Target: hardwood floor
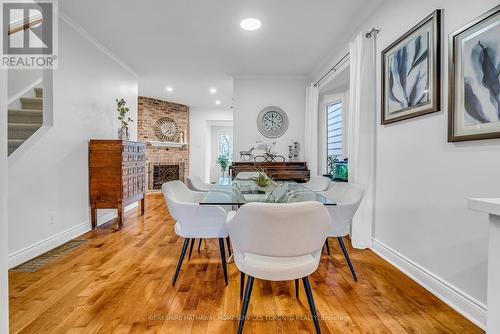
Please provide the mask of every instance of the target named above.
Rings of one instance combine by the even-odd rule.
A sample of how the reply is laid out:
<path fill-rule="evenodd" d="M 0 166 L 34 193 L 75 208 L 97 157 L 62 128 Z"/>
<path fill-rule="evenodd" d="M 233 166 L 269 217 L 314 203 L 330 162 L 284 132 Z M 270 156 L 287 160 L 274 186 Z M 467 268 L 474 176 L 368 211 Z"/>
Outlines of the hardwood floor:
<path fill-rule="evenodd" d="M 229 286 L 224 285 L 217 240 L 211 240 L 203 244 L 200 252 L 194 249 L 192 258 L 184 263 L 175 288 L 170 285 L 183 241 L 173 233 L 173 221 L 169 216 L 161 195 L 148 195 L 146 217 L 141 216 L 134 212 L 127 214 L 124 227 L 121 231 L 113 231 L 109 225 L 90 232 L 80 238 L 89 240 L 70 254 L 34 273 L 10 272 L 10 333 L 235 333 L 240 310 L 239 287 L 239 272 L 233 263 L 228 266 Z M 323 256 L 318 270 L 310 279 L 323 333 L 482 333 L 484 332 L 369 250 L 354 250 L 348 247 L 360 281 L 354 282 L 337 241 L 331 239 L 332 257 Z M 299 300 L 295 299 L 294 282 L 268 282 L 256 280 L 248 313 L 250 318 L 245 325 L 245 333 L 283 333 L 290 334 L 314 332 L 313 322 L 309 318 L 309 310 L 305 293 L 301 284 Z"/>

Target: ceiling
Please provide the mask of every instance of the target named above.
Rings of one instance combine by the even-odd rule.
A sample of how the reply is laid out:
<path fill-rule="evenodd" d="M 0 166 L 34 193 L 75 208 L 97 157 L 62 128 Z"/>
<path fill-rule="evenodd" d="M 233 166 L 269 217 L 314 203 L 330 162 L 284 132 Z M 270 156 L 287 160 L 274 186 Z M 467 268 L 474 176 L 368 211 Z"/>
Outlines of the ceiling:
<path fill-rule="evenodd" d="M 370 13 L 380 4 L 381 0 L 206 0 L 60 0 L 60 6 L 63 11 L 132 68 L 140 77 L 139 94 L 186 104 L 190 106 L 210 108 L 219 107 L 228 108 L 232 103 L 232 76 L 308 76 L 324 62 L 327 56 L 333 54 L 337 45 L 344 44 L 345 40 Z M 256 31 L 244 31 L 239 26 L 239 22 L 246 17 L 256 17 L 262 21 L 262 28 Z M 215 95 L 208 92 L 211 87 L 218 88 Z M 167 86 L 172 86 L 172 92 L 165 91 Z M 216 100 L 222 101 L 220 106 L 215 105 Z"/>

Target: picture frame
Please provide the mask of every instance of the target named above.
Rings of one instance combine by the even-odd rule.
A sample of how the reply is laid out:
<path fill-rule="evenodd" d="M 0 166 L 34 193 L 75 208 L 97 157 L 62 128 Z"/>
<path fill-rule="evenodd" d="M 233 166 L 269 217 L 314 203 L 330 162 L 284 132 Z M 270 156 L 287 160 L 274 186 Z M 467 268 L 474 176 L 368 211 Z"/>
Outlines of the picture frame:
<path fill-rule="evenodd" d="M 449 89 L 448 142 L 456 142 L 500 138 L 500 98 L 499 94 L 500 86 L 499 76 L 500 72 L 500 5 L 497 6 L 485 13 L 449 35 Z"/>
<path fill-rule="evenodd" d="M 441 96 L 441 71 L 442 9 L 437 9 L 382 51 L 381 56 L 381 80 L 381 124 L 385 125 L 431 113 L 440 111 Z"/>

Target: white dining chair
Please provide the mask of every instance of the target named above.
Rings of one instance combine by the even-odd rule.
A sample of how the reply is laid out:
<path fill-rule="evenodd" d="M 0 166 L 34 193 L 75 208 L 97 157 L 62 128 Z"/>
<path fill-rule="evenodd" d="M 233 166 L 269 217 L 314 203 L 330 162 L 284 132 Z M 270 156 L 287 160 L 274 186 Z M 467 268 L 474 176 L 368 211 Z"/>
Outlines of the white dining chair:
<path fill-rule="evenodd" d="M 171 181 L 163 184 L 162 187 L 163 194 L 170 214 L 175 221 L 175 233 L 179 236 L 184 238 L 184 242 L 172 282 L 175 286 L 188 245 L 191 239 L 191 252 L 196 238 L 203 239 L 217 238 L 219 242 L 220 253 L 225 282 L 226 286 L 228 284 L 225 252 L 224 239 L 228 237 L 228 231 L 226 223 L 227 212 L 221 206 L 207 206 L 199 205 L 200 201 L 205 197 L 206 192 L 196 192 L 189 189 L 180 181 Z"/>
<path fill-rule="evenodd" d="M 354 184 L 340 182 L 327 191 L 321 194 L 337 204 L 334 206 L 329 206 L 328 209 L 332 222 L 328 237 L 336 237 L 340 244 L 343 253 L 346 259 L 353 277 L 356 282 L 357 280 L 357 276 L 353 265 L 344 242 L 343 237 L 347 236 L 350 232 L 352 220 L 361 203 L 363 197 L 364 191 L 361 187 Z M 328 255 L 330 255 L 329 243 L 327 238 L 326 245 Z"/>
<path fill-rule="evenodd" d="M 248 278 L 245 289 L 238 332 L 242 333 L 253 285 L 254 278 L 273 281 L 295 280 L 296 294 L 298 290 L 298 280 L 302 279 L 317 333 L 321 333 L 308 276 L 317 270 L 321 256 L 321 252 L 331 224 L 328 212 L 321 203 L 307 202 L 281 204 L 267 203 L 251 203 L 243 205 L 237 212 L 233 211 L 228 214 L 228 227 L 233 249 L 235 263 L 241 273 L 241 290 L 247 274 Z"/>
<path fill-rule="evenodd" d="M 186 183 L 189 189 L 195 191 L 207 192 L 211 189 L 212 185 L 202 181 L 202 180 L 199 176 L 191 175 L 186 178 Z"/>
<path fill-rule="evenodd" d="M 318 192 L 326 191 L 331 187 L 332 183 L 330 178 L 322 176 L 314 176 L 316 177 L 311 177 L 309 181 L 303 183 L 303 185 L 313 191 Z"/>

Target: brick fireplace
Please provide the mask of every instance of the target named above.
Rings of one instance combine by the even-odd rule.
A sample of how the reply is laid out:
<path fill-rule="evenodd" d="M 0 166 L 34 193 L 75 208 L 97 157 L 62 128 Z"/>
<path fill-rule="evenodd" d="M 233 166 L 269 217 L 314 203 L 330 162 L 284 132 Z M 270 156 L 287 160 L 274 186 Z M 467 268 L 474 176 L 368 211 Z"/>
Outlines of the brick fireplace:
<path fill-rule="evenodd" d="M 160 190 L 163 183 L 170 181 L 177 180 L 184 180 L 184 174 L 183 176 L 184 167 L 184 163 L 150 163 L 148 167 L 148 178 L 149 190 L 153 191 Z"/>
<path fill-rule="evenodd" d="M 176 178 L 183 181 L 188 174 L 189 166 L 189 146 L 187 145 L 179 148 L 175 147 L 155 147 L 148 144 L 146 157 L 148 169 L 148 191 L 157 191 L 161 189 L 161 184 Z M 154 141 L 162 141 L 157 136 L 155 132 L 155 125 L 159 118 L 166 117 L 173 119 L 181 132 L 186 132 L 186 137 L 185 141 L 189 142 L 189 107 L 184 105 L 174 103 L 146 97 L 139 96 L 138 101 L 138 140 L 143 142 Z"/>

